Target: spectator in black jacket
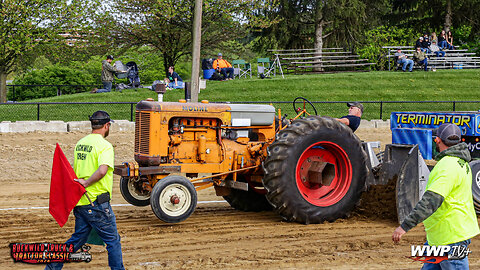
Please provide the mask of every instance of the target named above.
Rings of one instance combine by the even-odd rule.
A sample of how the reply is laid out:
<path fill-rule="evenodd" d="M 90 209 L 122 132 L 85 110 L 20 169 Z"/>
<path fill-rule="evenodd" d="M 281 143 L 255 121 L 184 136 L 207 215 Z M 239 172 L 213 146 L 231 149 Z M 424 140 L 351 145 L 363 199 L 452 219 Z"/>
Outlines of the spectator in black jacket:
<path fill-rule="evenodd" d="M 430 49 L 429 48 L 431 44 L 431 42 L 429 40 L 428 36 L 423 38 L 422 46 L 421 50 L 426 53 L 431 53 Z"/>
<path fill-rule="evenodd" d="M 423 48 L 423 37 L 419 37 L 416 42 L 415 46 L 416 47 L 414 48 L 419 47 Z"/>

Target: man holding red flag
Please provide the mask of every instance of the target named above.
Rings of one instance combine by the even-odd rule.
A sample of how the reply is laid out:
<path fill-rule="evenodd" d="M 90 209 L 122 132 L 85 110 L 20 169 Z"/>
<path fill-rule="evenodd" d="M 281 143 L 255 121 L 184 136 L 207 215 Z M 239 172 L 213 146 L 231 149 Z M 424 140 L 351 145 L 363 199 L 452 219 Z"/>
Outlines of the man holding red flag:
<path fill-rule="evenodd" d="M 75 231 L 71 237 L 65 244 L 74 244 L 74 251 L 78 250 L 85 244 L 92 229 L 95 229 L 102 240 L 106 243 L 108 254 L 109 265 L 111 269 L 124 269 L 122 255 L 120 239 L 117 229 L 115 216 L 111 207 L 110 202 L 113 186 L 114 151 L 112 145 L 104 139 L 109 135 L 109 131 L 112 121 L 108 113 L 104 111 L 97 111 L 89 118 L 92 126 L 92 132 L 77 142 L 74 152 L 74 170 L 78 178 L 74 180 L 86 188 L 86 192 L 80 199 L 74 209 L 75 221 Z M 53 263 L 47 265 L 45 269 L 62 269 L 63 263 Z"/>

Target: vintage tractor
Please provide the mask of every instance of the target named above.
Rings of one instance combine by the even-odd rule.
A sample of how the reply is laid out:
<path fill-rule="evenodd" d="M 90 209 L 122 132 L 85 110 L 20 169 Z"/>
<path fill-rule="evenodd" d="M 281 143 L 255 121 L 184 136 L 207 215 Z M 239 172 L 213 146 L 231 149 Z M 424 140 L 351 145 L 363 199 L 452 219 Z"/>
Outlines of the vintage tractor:
<path fill-rule="evenodd" d="M 246 211 L 274 210 L 286 220 L 308 224 L 334 220 L 347 216 L 358 202 L 363 191 L 371 184 L 386 183 L 401 168 L 402 162 L 380 168 L 371 144 L 362 143 L 348 127 L 332 118 L 310 115 L 305 108 L 309 101 L 298 97 L 294 102 L 295 110 L 299 101 L 303 103 L 303 109 L 298 109 L 298 115 L 291 121 L 276 115 L 275 107 L 268 105 L 236 104 L 212 104 L 205 100 L 200 103 L 141 101 L 136 105 L 135 141 L 134 145 L 135 161 L 116 166 L 114 172 L 121 176 L 120 189 L 125 200 L 136 206 L 150 205 L 156 216 L 163 221 L 173 223 L 183 221 L 194 212 L 197 201 L 196 191 L 213 186 L 217 195 L 222 196 L 235 209 Z M 408 200 L 410 210 L 419 198 L 416 194 L 414 200 Z M 418 154 L 411 154 L 411 146 L 402 159 L 409 155 L 417 158 Z M 418 182 L 413 184 L 413 193 L 418 193 Z"/>

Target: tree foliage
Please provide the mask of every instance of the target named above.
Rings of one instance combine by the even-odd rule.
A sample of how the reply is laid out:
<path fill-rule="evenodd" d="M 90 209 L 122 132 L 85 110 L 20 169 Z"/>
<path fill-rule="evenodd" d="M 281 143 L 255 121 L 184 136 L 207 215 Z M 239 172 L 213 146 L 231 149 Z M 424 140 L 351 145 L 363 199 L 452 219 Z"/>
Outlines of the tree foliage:
<path fill-rule="evenodd" d="M 25 74 L 14 81 L 14 84 L 19 85 L 93 85 L 96 81 L 92 75 L 82 70 L 66 67 L 59 64 L 46 66 L 45 68 L 33 71 Z M 15 98 L 16 101 L 19 101 L 38 98 L 56 96 L 57 94 L 58 87 L 34 86 L 26 86 L 24 87 L 16 87 L 15 92 L 15 97 L 13 97 L 13 93 L 11 90 L 8 94 L 9 99 Z M 83 87 L 60 87 L 62 94 L 70 94 L 90 90 Z"/>
<path fill-rule="evenodd" d="M 378 23 L 378 18 L 384 11 L 387 5 L 385 1 L 357 0 L 280 0 L 277 9 L 265 12 L 265 16 L 269 17 L 274 23 L 268 27 L 257 31 L 257 38 L 255 41 L 255 48 L 259 50 L 264 50 L 273 44 L 274 48 L 285 49 L 323 47 L 350 47 L 357 44 L 361 41 L 365 29 L 370 25 Z M 370 16 L 374 14 L 379 16 Z"/>
<path fill-rule="evenodd" d="M 6 75 L 10 73 L 21 66 L 22 58 L 32 54 L 39 45 L 46 44 L 52 46 L 60 42 L 64 42 L 64 38 L 58 35 L 68 30 L 77 29 L 81 27 L 82 18 L 91 2 L 77 0 L 0 0 L 0 102 L 6 102 Z"/>
<path fill-rule="evenodd" d="M 112 41 L 119 46 L 127 47 L 149 45 L 159 52 L 164 58 L 163 62 L 165 70 L 171 65 L 175 65 L 182 56 L 190 55 L 192 48 L 192 39 L 194 0 L 166 1 L 144 0 L 113 0 L 110 12 L 99 21 L 103 28 L 109 30 L 104 32 L 103 37 Z M 242 22 L 251 15 L 249 10 L 257 5 L 254 1 L 242 0 L 235 1 L 217 0 L 203 0 L 202 31 L 202 48 L 218 48 L 221 41 L 232 40 L 246 35 L 245 28 Z"/>

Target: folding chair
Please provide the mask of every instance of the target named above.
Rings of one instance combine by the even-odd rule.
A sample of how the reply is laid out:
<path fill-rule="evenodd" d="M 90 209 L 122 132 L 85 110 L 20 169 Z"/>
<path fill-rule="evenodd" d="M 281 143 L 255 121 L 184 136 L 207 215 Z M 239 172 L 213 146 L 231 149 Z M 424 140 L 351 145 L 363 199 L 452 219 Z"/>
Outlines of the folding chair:
<path fill-rule="evenodd" d="M 245 62 L 245 60 L 241 59 L 239 60 L 233 60 L 232 62 L 234 69 L 234 78 L 236 77 L 240 78 L 250 76 L 250 78 L 252 77 L 251 72 L 251 66 L 250 64 Z"/>
<path fill-rule="evenodd" d="M 257 58 L 257 76 L 261 77 L 260 76 L 262 73 L 265 77 L 269 76 L 274 69 L 273 67 L 272 69 L 272 63 L 271 63 L 269 58 Z"/>

